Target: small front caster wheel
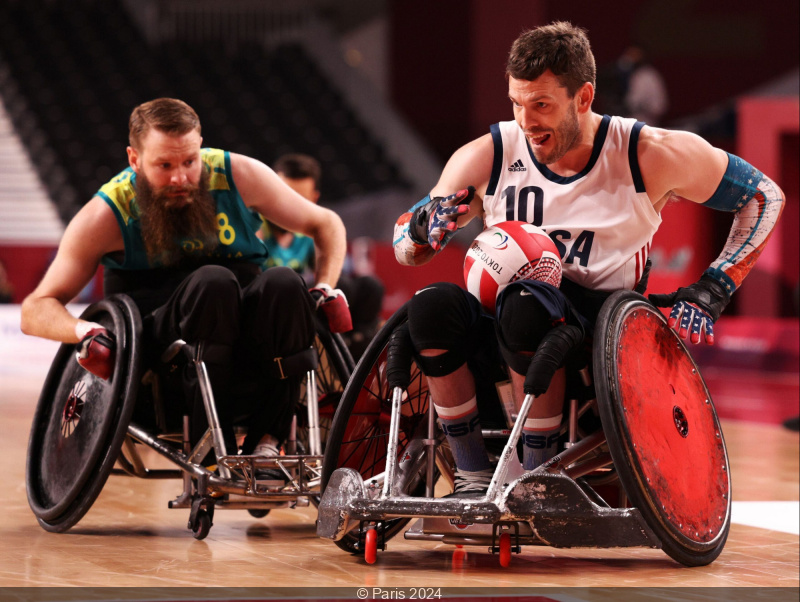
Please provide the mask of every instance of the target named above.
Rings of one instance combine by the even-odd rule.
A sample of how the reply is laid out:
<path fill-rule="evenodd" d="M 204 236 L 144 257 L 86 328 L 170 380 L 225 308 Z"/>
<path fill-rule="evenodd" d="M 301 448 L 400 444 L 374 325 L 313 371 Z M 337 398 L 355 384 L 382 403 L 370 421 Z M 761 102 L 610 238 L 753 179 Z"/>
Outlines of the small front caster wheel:
<path fill-rule="evenodd" d="M 511 559 L 511 542 L 509 533 L 501 533 L 499 539 L 499 562 L 500 566 L 506 568 L 510 565 Z"/>
<path fill-rule="evenodd" d="M 211 517 L 209 515 L 206 511 L 202 509 L 198 511 L 192 530 L 193 535 L 195 539 L 200 540 L 204 539 L 208 534 L 212 525 Z"/>
<path fill-rule="evenodd" d="M 370 528 L 365 532 L 364 553 L 365 561 L 369 564 L 374 564 L 377 559 L 377 530 L 374 528 Z"/>

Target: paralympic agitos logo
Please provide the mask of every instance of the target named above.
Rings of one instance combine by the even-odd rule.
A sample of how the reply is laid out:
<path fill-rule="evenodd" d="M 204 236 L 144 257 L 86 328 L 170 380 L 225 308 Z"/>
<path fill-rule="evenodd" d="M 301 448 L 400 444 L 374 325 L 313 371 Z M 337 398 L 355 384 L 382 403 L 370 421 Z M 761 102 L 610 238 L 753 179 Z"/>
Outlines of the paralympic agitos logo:
<path fill-rule="evenodd" d="M 495 244 L 493 248 L 500 250 L 505 250 L 508 246 L 508 235 L 500 232 L 495 232 L 492 237 L 499 237 L 500 241 Z"/>

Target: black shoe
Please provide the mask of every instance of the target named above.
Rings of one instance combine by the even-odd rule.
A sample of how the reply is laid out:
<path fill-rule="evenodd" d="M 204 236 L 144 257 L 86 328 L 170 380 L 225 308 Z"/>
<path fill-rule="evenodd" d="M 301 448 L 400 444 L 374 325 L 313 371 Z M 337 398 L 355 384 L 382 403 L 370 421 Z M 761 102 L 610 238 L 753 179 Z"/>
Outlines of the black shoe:
<path fill-rule="evenodd" d="M 284 473 L 280 469 L 274 468 L 264 468 L 255 470 L 255 477 L 256 481 L 278 481 L 282 483 L 286 483 L 288 479 Z"/>

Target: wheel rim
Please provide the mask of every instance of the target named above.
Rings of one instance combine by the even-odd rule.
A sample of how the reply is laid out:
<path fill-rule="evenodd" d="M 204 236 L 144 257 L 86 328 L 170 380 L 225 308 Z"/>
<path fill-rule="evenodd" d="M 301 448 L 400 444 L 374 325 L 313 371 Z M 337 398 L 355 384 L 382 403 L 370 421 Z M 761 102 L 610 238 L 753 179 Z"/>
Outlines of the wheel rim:
<path fill-rule="evenodd" d="M 108 381 L 98 378 L 81 367 L 75 359 L 75 345 L 61 345 L 45 384 L 34 421 L 29 448 L 29 472 L 33 476 L 29 483 L 29 499 L 37 517 L 50 521 L 62 515 L 81 493 L 108 443 L 108 437 L 113 425 L 127 373 L 127 351 L 125 347 L 125 323 L 123 313 L 110 301 L 103 301 L 86 310 L 85 318 L 97 322 L 118 335 L 118 346 L 113 375 Z"/>
<path fill-rule="evenodd" d="M 49 531 L 62 532 L 74 525 L 89 509 L 99 494 L 118 456 L 136 400 L 140 362 L 141 321 L 138 310 L 130 298 L 118 294 L 88 307 L 81 318 L 98 322 L 114 331 L 118 343 L 114 369 L 110 381 L 103 381 L 84 370 L 75 362 L 75 345 L 62 345 L 50 369 L 38 403 L 29 440 L 26 479 L 28 501 L 41 526 Z M 59 480 L 51 479 L 53 471 L 62 470 Z"/>
<path fill-rule="evenodd" d="M 643 304 L 625 309 L 632 317 L 621 331 L 616 351 L 619 370 L 617 376 L 618 401 L 626 426 L 629 452 L 636 462 L 644 478 L 644 488 L 664 524 L 678 536 L 696 544 L 709 544 L 717 538 L 724 527 L 729 499 L 730 485 L 727 460 L 721 431 L 710 395 L 691 357 L 675 342 L 676 338 L 659 312 Z M 669 367 L 669 373 L 660 373 L 661 383 L 649 377 L 650 367 L 642 365 L 641 358 L 648 352 L 642 346 L 654 340 L 657 353 Z"/>
<path fill-rule="evenodd" d="M 385 471 L 389 428 L 391 416 L 391 392 L 385 376 L 386 358 L 385 348 L 361 387 L 357 400 L 350 415 L 350 422 L 342 440 L 338 456 L 338 467 L 347 467 L 357 470 L 365 480 Z M 398 456 L 401 456 L 423 421 L 427 419 L 427 412 L 429 397 L 426 379 L 415 363 L 412 363 L 411 382 L 408 391 L 408 398 L 402 403 L 398 444 Z"/>
<path fill-rule="evenodd" d="M 712 400 L 696 366 L 680 340 L 668 325 L 664 316 L 643 297 L 631 291 L 618 291 L 607 300 L 597 321 L 594 361 L 598 398 L 603 427 L 618 476 L 628 496 L 662 543 L 664 551 L 680 562 L 689 566 L 708 564 L 719 554 L 725 542 L 730 525 L 730 478 L 724 441 Z"/>
<path fill-rule="evenodd" d="M 323 465 L 322 486 L 323 493 L 332 472 L 339 468 L 348 467 L 358 471 L 365 481 L 385 470 L 390 414 L 389 388 L 385 377 L 386 347 L 392 332 L 406 321 L 406 311 L 404 306 L 392 316 L 374 338 L 362 356 L 346 387 L 334 418 Z M 412 362 L 409 395 L 402 405 L 397 457 L 401 459 L 412 441 L 425 437 L 429 397 L 426 379 L 417 366 Z M 382 540 L 387 541 L 402 530 L 410 519 L 398 518 L 384 521 L 378 524 Z M 341 548 L 352 553 L 364 553 L 357 531 L 348 533 L 335 543 Z M 425 484 L 420 473 L 399 486 L 402 492 L 412 495 L 423 495 Z"/>

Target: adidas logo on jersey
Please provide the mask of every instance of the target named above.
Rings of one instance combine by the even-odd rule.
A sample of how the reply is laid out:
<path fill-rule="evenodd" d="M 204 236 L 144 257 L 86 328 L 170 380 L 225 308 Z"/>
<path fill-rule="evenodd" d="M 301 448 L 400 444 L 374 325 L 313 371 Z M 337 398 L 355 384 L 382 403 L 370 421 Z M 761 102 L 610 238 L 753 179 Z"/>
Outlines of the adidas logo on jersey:
<path fill-rule="evenodd" d="M 521 159 L 516 160 L 511 166 L 508 167 L 508 171 L 515 172 L 519 172 L 526 171 L 526 167 L 523 164 Z"/>

